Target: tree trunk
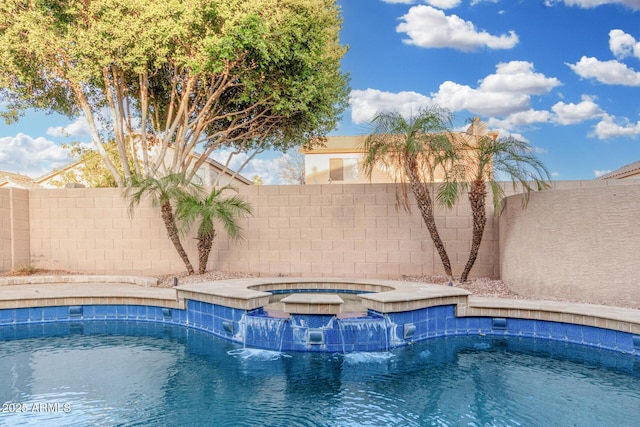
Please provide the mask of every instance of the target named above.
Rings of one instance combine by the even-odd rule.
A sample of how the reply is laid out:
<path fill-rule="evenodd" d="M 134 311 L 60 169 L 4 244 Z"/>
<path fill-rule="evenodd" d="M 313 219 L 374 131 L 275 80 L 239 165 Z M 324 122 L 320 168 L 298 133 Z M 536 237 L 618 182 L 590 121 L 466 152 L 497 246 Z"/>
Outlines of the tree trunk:
<path fill-rule="evenodd" d="M 483 236 L 484 229 L 486 224 L 486 212 L 485 208 L 487 191 L 485 183 L 482 181 L 474 181 L 471 186 L 469 192 L 469 199 L 471 207 L 473 220 L 473 226 L 472 243 L 468 259 L 460 279 L 461 282 L 465 282 L 476 260 Z"/>
<path fill-rule="evenodd" d="M 210 235 L 203 235 L 199 232 L 198 239 L 199 267 L 199 274 L 205 274 L 208 260 L 212 247 L 215 236 L 215 231 Z"/>
<path fill-rule="evenodd" d="M 433 210 L 433 203 L 430 195 L 424 183 L 421 182 L 417 173 L 415 159 L 409 159 L 408 168 L 411 188 L 417 202 L 423 220 L 429 232 L 435 247 L 441 259 L 446 275 L 453 277 L 452 273 L 451 264 L 447 253 L 443 243 L 439 235 L 435 222 Z"/>
<path fill-rule="evenodd" d="M 186 267 L 188 274 L 190 275 L 194 274 L 194 270 L 191 264 L 187 254 L 182 245 L 173 215 L 173 211 L 170 202 L 164 202 L 161 207 L 161 213 L 169 238 L 183 261 Z"/>

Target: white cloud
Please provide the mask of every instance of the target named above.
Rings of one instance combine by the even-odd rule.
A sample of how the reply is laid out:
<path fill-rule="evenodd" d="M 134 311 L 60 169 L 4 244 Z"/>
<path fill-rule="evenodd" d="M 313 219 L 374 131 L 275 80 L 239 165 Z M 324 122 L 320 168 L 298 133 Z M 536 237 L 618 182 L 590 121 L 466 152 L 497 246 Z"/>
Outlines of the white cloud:
<path fill-rule="evenodd" d="M 519 128 L 539 123 L 546 123 L 550 121 L 551 115 L 549 111 L 543 110 L 538 110 L 528 109 L 530 110 L 513 113 L 509 115 L 504 119 L 502 120 L 494 118 L 489 119 L 488 124 L 490 128 L 500 127 L 509 130 L 516 128 Z"/>
<path fill-rule="evenodd" d="M 470 3 L 471 6 L 476 6 L 477 4 L 484 3 L 497 3 L 501 0 L 472 0 Z M 501 11 L 497 13 L 501 13 L 500 14 L 504 13 L 504 11 Z"/>
<path fill-rule="evenodd" d="M 58 168 L 66 165 L 72 161 L 67 152 L 53 142 L 43 137 L 34 138 L 28 135 L 20 133 L 15 136 L 10 136 L 0 137 L 0 170 L 11 172 L 24 174 L 36 178 L 49 172 L 54 168 Z"/>
<path fill-rule="evenodd" d="M 634 137 L 640 135 L 640 122 L 632 123 L 626 118 L 620 120 L 616 123 L 616 117 L 604 113 L 602 120 L 596 124 L 593 134 L 600 139 L 607 139 L 617 137 Z"/>
<path fill-rule="evenodd" d="M 602 176 L 606 174 L 611 172 L 611 170 L 594 170 L 594 176 L 597 178 Z"/>
<path fill-rule="evenodd" d="M 276 185 L 280 184 L 280 167 L 279 158 L 272 159 L 254 158 L 249 164 L 247 168 L 242 174 L 250 179 L 257 174 L 261 178 L 264 185 Z"/>
<path fill-rule="evenodd" d="M 503 115 L 507 115 L 513 112 L 527 110 L 531 99 L 528 95 L 519 93 L 495 92 L 484 91 L 480 88 L 476 89 L 466 85 L 462 85 L 448 81 L 441 84 L 437 93 L 431 95 L 436 104 L 453 111 L 467 110 L 473 113 L 488 116 Z"/>
<path fill-rule="evenodd" d="M 482 47 L 493 49 L 511 49 L 518 43 L 518 37 L 513 30 L 507 35 L 494 36 L 483 30 L 478 32 L 473 23 L 462 19 L 456 15 L 447 16 L 444 12 L 429 6 L 419 5 L 411 8 L 407 14 L 401 17 L 402 21 L 395 30 L 400 33 L 406 33 L 409 38 L 402 40 L 405 43 L 427 48 L 452 48 L 464 51 L 472 51 Z"/>
<path fill-rule="evenodd" d="M 503 92 L 541 95 L 561 84 L 557 78 L 549 78 L 540 73 L 533 72 L 533 64 L 525 61 L 511 61 L 506 63 L 499 63 L 496 68 L 496 73 L 488 76 L 483 79 L 481 85 L 481 89 L 486 92 Z"/>
<path fill-rule="evenodd" d="M 563 125 L 567 125 L 576 124 L 591 119 L 602 116 L 604 113 L 589 95 L 582 95 L 582 100 L 579 104 L 559 102 L 552 106 L 552 110 L 556 115 L 555 121 Z"/>
<path fill-rule="evenodd" d="M 447 9 L 457 7 L 461 2 L 461 0 L 426 0 L 422 2 L 443 9 Z M 396 4 L 414 4 L 420 2 L 420 0 L 381 0 L 385 3 Z"/>
<path fill-rule="evenodd" d="M 593 78 L 602 83 L 609 84 L 615 84 L 629 86 L 640 86 L 640 73 L 629 68 L 624 64 L 616 60 L 602 61 L 592 57 L 583 56 L 577 64 L 567 64 L 575 73 L 584 78 Z"/>
<path fill-rule="evenodd" d="M 419 93 L 406 91 L 397 93 L 385 92 L 376 89 L 352 90 L 350 97 L 352 121 L 357 124 L 369 122 L 377 113 L 388 111 L 397 111 L 406 117 L 423 107 L 436 104 L 453 112 L 466 110 L 472 113 L 487 116 L 508 116 L 512 114 L 529 110 L 531 95 L 541 95 L 560 85 L 559 79 L 547 77 L 534 71 L 532 63 L 520 61 L 513 61 L 508 63 L 502 63 L 497 65 L 495 74 L 490 75 L 481 80 L 477 88 L 448 81 L 441 84 L 437 92 L 426 96 Z M 538 120 L 542 120 L 538 112 Z"/>
<path fill-rule="evenodd" d="M 213 152 L 210 157 L 220 163 L 224 166 L 229 161 L 228 167 L 234 171 L 238 171 L 242 167 L 243 163 L 247 160 L 248 156 L 246 153 L 232 154 L 232 150 L 220 149 Z M 244 170 L 240 171 L 245 175 L 244 174 Z M 232 158 L 229 160 L 230 156 Z"/>
<path fill-rule="evenodd" d="M 632 9 L 636 10 L 640 9 L 640 0 L 563 0 L 567 6 L 576 6 L 582 8 L 594 8 L 599 6 L 613 4 L 626 6 Z M 558 2 L 553 0 L 547 0 L 544 4 L 552 5 Z"/>
<path fill-rule="evenodd" d="M 427 0 L 424 2 L 430 5 L 442 9 L 447 9 L 454 8 L 460 5 L 461 1 L 462 0 Z"/>
<path fill-rule="evenodd" d="M 274 185 L 279 184 L 280 176 L 278 159 L 272 159 L 260 158 L 259 155 L 249 161 L 245 167 L 239 173 L 249 179 L 256 175 L 261 177 L 264 185 Z M 229 168 L 234 171 L 238 171 L 242 166 L 244 162 L 248 159 L 249 155 L 245 153 L 240 153 L 232 156 L 229 164 Z M 221 149 L 213 152 L 211 157 L 223 165 L 225 165 L 232 151 L 225 149 Z"/>
<path fill-rule="evenodd" d="M 617 59 L 622 59 L 626 57 L 633 56 L 640 58 L 640 42 L 636 41 L 634 37 L 619 29 L 614 29 L 609 32 L 609 46 L 611 51 Z"/>
<path fill-rule="evenodd" d="M 507 116 L 514 113 L 528 110 L 530 105 L 530 95 L 534 94 L 538 95 L 548 92 L 562 83 L 556 78 L 547 77 L 540 73 L 534 72 L 533 64 L 525 61 L 512 61 L 507 63 L 501 63 L 497 65 L 495 74 L 489 75 L 480 81 L 480 85 L 477 89 L 451 82 L 442 83 L 437 94 L 432 94 L 432 98 L 437 104 L 453 111 L 468 110 L 474 113 L 489 116 L 494 116 L 498 115 Z"/>
<path fill-rule="evenodd" d="M 350 96 L 352 120 L 355 124 L 367 123 L 372 120 L 375 115 L 382 112 L 396 111 L 400 112 L 403 116 L 408 117 L 423 107 L 433 105 L 432 100 L 428 97 L 417 92 L 405 91 L 397 93 L 386 92 L 374 89 L 368 89 L 364 90 L 352 90 Z"/>
<path fill-rule="evenodd" d="M 50 127 L 46 130 L 46 134 L 50 136 L 57 137 L 77 137 L 86 136 L 90 135 L 90 129 L 86 119 L 82 116 L 72 123 L 64 127 L 62 126 Z"/>

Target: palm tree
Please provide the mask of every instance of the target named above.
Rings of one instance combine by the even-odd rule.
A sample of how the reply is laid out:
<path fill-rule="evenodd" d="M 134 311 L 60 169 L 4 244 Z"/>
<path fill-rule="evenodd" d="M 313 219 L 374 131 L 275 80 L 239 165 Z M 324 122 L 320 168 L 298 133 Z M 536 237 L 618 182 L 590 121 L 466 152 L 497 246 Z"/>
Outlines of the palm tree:
<path fill-rule="evenodd" d="M 169 174 L 158 178 L 154 177 L 149 177 L 133 183 L 133 186 L 126 188 L 125 197 L 130 200 L 129 207 L 130 216 L 133 216 L 134 210 L 144 196 L 149 196 L 154 207 L 160 207 L 162 217 L 168 236 L 184 263 L 189 275 L 194 274 L 194 269 L 181 242 L 173 211 L 172 201 L 178 200 L 196 191 L 196 186 L 186 180 L 184 174 Z"/>
<path fill-rule="evenodd" d="M 222 193 L 233 188 L 226 186 L 221 188 L 214 187 L 204 199 L 201 194 L 185 194 L 179 199 L 176 212 L 176 217 L 183 225 L 184 230 L 189 229 L 194 222 L 199 219 L 197 233 L 199 260 L 199 274 L 205 273 L 208 260 L 216 234 L 214 221 L 219 221 L 231 239 L 238 239 L 242 237 L 242 230 L 236 221 L 237 217 L 242 217 L 246 214 L 251 214 L 251 208 L 250 204 L 238 196 L 223 197 Z"/>
<path fill-rule="evenodd" d="M 364 145 L 365 154 L 364 171 L 369 178 L 376 167 L 384 170 L 393 177 L 396 183 L 400 183 L 400 192 L 396 194 L 397 201 L 409 212 L 407 182 L 417 202 L 420 213 L 442 262 L 446 275 L 452 276 L 451 263 L 436 226 L 434 215 L 433 201 L 429 189 L 437 170 L 450 155 L 452 148 L 448 127 L 451 122 L 450 113 L 437 107 L 420 109 L 417 114 L 405 119 L 399 112 L 385 112 L 376 115 L 372 121 L 373 131 L 366 139 Z"/>
<path fill-rule="evenodd" d="M 466 133 L 462 135 L 462 143 L 455 147 L 455 154 L 444 183 L 439 188 L 438 201 L 448 207 L 452 206 L 464 190 L 467 190 L 473 218 L 472 242 L 468 259 L 460 279 L 461 282 L 465 282 L 476 260 L 486 224 L 486 210 L 487 182 L 492 192 L 494 211 L 499 214 L 499 205 L 504 195 L 503 186 L 495 180 L 495 174 L 513 182 L 514 190 L 519 186 L 524 190 L 523 206 L 527 204 L 531 190 L 541 190 L 549 187 L 550 175 L 543 163 L 535 157 L 532 147 L 527 143 L 510 137 L 497 139 L 497 133 L 488 134 L 486 123 L 481 122 L 478 118 L 474 118 Z"/>

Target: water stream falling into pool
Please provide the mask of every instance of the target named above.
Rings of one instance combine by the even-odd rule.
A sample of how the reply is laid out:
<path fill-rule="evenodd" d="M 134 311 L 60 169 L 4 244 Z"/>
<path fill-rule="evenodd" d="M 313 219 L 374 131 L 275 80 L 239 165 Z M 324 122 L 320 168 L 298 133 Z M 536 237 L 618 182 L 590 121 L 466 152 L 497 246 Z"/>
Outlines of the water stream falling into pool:
<path fill-rule="evenodd" d="M 266 343 L 278 343 L 277 351 L 282 351 L 282 345 L 284 337 L 284 333 L 288 319 L 280 318 L 274 318 L 263 315 L 257 315 L 250 313 L 245 313 L 239 323 L 240 335 L 233 337 L 237 340 L 242 342 L 245 348 L 248 346 L 253 347 L 264 347 Z"/>

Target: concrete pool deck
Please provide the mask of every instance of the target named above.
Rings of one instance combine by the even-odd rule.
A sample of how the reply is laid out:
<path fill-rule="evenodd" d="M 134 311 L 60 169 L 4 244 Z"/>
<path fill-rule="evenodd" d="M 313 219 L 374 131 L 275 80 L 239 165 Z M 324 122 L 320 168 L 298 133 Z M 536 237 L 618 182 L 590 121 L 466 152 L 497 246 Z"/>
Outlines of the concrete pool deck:
<path fill-rule="evenodd" d="M 265 305 L 270 294 L 264 290 L 308 289 L 311 283 L 330 297 L 332 289 L 373 292 L 361 296 L 364 307 L 383 312 L 396 312 L 440 305 L 456 304 L 456 317 L 482 317 L 528 319 L 559 322 L 598 327 L 640 335 L 640 310 L 598 305 L 566 302 L 475 297 L 460 288 L 409 282 L 402 282 L 387 280 L 364 280 L 313 278 L 259 278 L 226 280 L 185 285 L 174 288 L 161 288 L 153 286 L 156 279 L 125 276 L 75 276 L 33 276 L 0 278 L 0 309 L 61 306 L 122 304 L 127 305 L 143 305 L 183 309 L 186 300 L 198 295 L 198 300 L 231 306 L 238 304 L 247 310 Z M 313 304 L 322 304 L 322 296 L 311 298 Z"/>

